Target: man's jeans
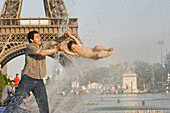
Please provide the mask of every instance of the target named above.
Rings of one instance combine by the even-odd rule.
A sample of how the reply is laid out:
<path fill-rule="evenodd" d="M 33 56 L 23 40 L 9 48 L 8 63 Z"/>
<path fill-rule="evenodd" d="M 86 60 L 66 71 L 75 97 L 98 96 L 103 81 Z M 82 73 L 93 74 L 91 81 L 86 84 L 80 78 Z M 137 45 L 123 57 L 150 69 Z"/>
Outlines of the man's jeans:
<path fill-rule="evenodd" d="M 16 113 L 20 112 L 20 107 L 19 107 L 20 105 L 28 94 L 31 90 L 34 95 L 39 108 L 40 113 L 49 113 L 49 109 L 48 104 L 47 95 L 45 87 L 43 80 L 44 79 L 34 79 L 26 75 L 23 75 L 15 94 L 11 101 L 8 105 L 4 113 Z"/>

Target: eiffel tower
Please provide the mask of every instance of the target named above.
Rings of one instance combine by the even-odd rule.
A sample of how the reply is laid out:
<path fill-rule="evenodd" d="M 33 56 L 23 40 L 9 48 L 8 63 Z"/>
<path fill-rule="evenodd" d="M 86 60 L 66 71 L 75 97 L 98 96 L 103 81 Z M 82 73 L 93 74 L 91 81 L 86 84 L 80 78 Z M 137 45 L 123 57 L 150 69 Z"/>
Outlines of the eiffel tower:
<path fill-rule="evenodd" d="M 25 54 L 25 50 L 26 46 L 28 43 L 27 38 L 27 34 L 28 32 L 33 30 L 37 30 L 40 34 L 42 41 L 48 41 L 55 40 L 60 34 L 64 32 L 65 28 L 62 26 L 68 26 L 69 28 L 69 32 L 70 32 L 78 37 L 78 19 L 76 18 L 69 18 L 68 12 L 66 8 L 64 0 L 43 0 L 46 17 L 42 18 L 21 18 L 20 15 L 22 7 L 22 4 L 23 0 L 5 0 L 0 16 L 0 64 L 1 68 L 0 69 L 3 70 L 4 74 L 8 73 L 7 72 L 7 63 L 11 60 L 21 55 Z M 64 66 L 68 65 L 71 61 L 72 58 L 61 52 L 59 62 Z M 54 56 L 50 54 L 50 57 L 54 58 Z"/>

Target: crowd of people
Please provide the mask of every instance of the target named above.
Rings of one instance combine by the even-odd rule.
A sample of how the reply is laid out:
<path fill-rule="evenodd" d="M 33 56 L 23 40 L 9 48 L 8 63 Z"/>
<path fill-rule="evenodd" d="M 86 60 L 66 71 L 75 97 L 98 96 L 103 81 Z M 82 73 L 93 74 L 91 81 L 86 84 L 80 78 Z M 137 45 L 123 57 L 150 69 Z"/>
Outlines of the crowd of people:
<path fill-rule="evenodd" d="M 15 93 L 15 82 L 13 79 L 8 86 L 7 84 L 2 91 L 1 94 L 0 102 L 0 106 L 5 106 L 9 103 L 12 98 L 12 97 Z"/>
<path fill-rule="evenodd" d="M 0 104 L 0 106 L 6 106 L 10 101 L 15 93 L 15 91 L 17 88 L 20 81 L 19 74 L 17 73 L 15 78 L 13 79 L 15 80 L 12 80 L 12 76 L 10 74 L 8 77 L 8 83 L 4 88 L 1 93 Z"/>
<path fill-rule="evenodd" d="M 1 93 L 0 102 L 0 107 L 4 107 L 8 105 L 8 104 L 11 100 L 14 95 L 15 95 L 15 91 L 18 87 L 20 81 L 19 74 L 17 73 L 15 78 L 12 80 L 12 76 L 10 74 L 8 77 L 8 84 L 6 85 L 5 86 L 2 91 Z M 30 92 L 27 96 L 27 97 L 20 106 L 22 108 L 28 111 L 29 107 L 27 106 L 30 105 L 26 103 L 26 99 L 30 96 Z M 25 107 L 26 106 L 28 107 Z"/>

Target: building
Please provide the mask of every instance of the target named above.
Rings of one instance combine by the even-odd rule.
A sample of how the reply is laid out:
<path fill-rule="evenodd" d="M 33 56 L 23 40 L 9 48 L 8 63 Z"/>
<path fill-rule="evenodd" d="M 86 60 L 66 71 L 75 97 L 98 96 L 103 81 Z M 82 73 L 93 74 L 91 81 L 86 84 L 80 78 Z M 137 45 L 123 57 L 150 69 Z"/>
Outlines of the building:
<path fill-rule="evenodd" d="M 79 88 L 80 86 L 79 85 L 79 81 L 75 80 L 76 81 L 72 81 L 71 87 L 74 88 Z"/>
<path fill-rule="evenodd" d="M 101 89 L 102 87 L 103 86 L 97 83 L 89 83 L 87 86 L 88 89 Z"/>
<path fill-rule="evenodd" d="M 128 72 L 129 73 L 125 73 L 123 76 L 123 88 L 125 93 L 138 93 L 137 84 L 137 77 L 136 73 Z"/>

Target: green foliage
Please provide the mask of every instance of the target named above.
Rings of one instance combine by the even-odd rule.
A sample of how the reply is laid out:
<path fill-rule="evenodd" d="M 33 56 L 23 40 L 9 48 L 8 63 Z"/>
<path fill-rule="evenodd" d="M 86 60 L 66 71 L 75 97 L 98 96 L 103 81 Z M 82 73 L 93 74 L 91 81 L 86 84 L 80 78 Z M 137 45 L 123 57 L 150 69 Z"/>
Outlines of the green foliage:
<path fill-rule="evenodd" d="M 153 86 L 154 88 L 158 88 L 158 89 L 162 88 L 162 83 L 161 85 L 162 79 L 162 75 L 164 79 L 162 80 L 165 81 L 165 74 L 166 76 L 165 68 L 160 65 L 162 64 L 158 63 L 156 63 L 152 65 L 153 74 L 153 78 L 154 82 L 153 80 Z"/>
<path fill-rule="evenodd" d="M 0 72 L 0 95 L 2 91 L 6 84 L 7 86 L 8 82 L 6 75 L 3 75 L 1 71 Z"/>
<path fill-rule="evenodd" d="M 162 77 L 162 75 L 164 79 L 163 80 L 164 82 L 165 80 L 165 74 L 166 76 L 165 68 L 160 65 L 162 64 L 158 63 L 155 63 L 151 65 L 149 63 L 142 61 L 135 61 L 135 73 L 136 73 L 138 77 L 137 86 L 138 84 L 138 89 L 140 90 L 144 90 L 144 88 L 146 89 L 151 87 L 152 88 L 158 88 L 156 89 L 162 88 Z"/>
<path fill-rule="evenodd" d="M 124 70 L 122 66 L 120 65 L 122 64 L 119 64 L 115 65 L 111 65 L 108 67 L 96 67 L 85 72 L 85 77 L 84 75 L 80 81 L 80 83 L 85 85 L 86 83 L 87 85 L 89 80 L 91 83 L 94 82 L 101 84 L 105 86 L 111 86 L 118 85 L 122 85 L 122 77 Z"/>
<path fill-rule="evenodd" d="M 165 70 L 167 74 L 170 73 L 170 53 L 168 53 L 165 57 L 165 63 L 164 61 L 165 69 Z"/>
<path fill-rule="evenodd" d="M 115 65 L 110 65 L 109 68 L 110 71 L 114 77 L 113 81 L 117 84 L 120 85 L 122 85 L 123 75 L 125 73 L 125 69 L 121 64 L 117 64 Z"/>
<path fill-rule="evenodd" d="M 133 66 L 134 67 L 133 72 L 135 72 L 137 75 L 137 86 L 139 90 L 143 90 L 145 89 L 152 88 L 161 89 L 166 79 L 167 72 L 169 72 L 170 74 L 170 55 L 169 53 L 166 57 L 165 62 L 165 67 L 164 67 L 159 63 L 150 64 L 147 62 L 141 61 L 139 60 L 134 62 L 131 66 Z M 123 74 L 127 72 L 129 67 L 128 68 L 128 63 L 125 62 L 122 66 L 122 64 L 115 64 L 117 65 L 110 64 L 109 67 L 100 67 L 90 68 L 85 71 L 83 76 L 80 81 L 81 85 L 89 84 L 88 83 L 88 81 L 95 82 L 96 82 L 105 86 L 113 86 L 118 85 L 122 86 Z M 163 79 L 163 84 L 162 81 L 162 77 Z"/>
<path fill-rule="evenodd" d="M 136 79 L 138 79 L 137 83 L 138 89 L 143 90 L 145 89 L 143 88 L 149 88 L 151 85 L 151 81 L 150 83 L 152 76 L 152 69 L 150 64 L 143 61 L 137 61 L 133 64 L 135 64 L 135 72 L 138 76 L 138 78 Z"/>

